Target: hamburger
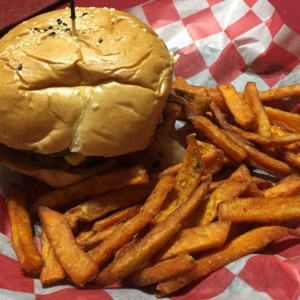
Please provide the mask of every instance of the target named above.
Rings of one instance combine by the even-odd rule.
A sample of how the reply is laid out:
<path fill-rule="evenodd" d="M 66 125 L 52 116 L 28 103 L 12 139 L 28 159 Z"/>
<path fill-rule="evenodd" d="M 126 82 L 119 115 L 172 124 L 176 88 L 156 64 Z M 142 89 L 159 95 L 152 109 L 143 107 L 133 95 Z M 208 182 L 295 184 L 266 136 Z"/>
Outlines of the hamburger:
<path fill-rule="evenodd" d="M 54 187 L 62 187 L 80 180 L 84 177 L 111 167 L 119 157 L 146 149 L 152 141 L 166 104 L 172 81 L 173 59 L 162 39 L 147 25 L 132 15 L 114 9 L 102 8 L 83 8 L 76 8 L 76 34 L 72 33 L 72 27 L 69 8 L 50 12 L 37 16 L 18 25 L 1 38 L 0 43 L 0 164 L 8 168 L 39 179 Z"/>

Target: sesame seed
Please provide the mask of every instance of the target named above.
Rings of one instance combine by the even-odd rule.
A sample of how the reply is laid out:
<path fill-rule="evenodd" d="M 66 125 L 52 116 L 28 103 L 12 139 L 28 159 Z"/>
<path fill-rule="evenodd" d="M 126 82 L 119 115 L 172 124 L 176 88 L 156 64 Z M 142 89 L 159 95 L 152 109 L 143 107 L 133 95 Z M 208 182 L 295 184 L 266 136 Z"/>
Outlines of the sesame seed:
<path fill-rule="evenodd" d="M 85 12 L 81 15 L 83 16 L 88 15 L 88 12 Z"/>
<path fill-rule="evenodd" d="M 57 23 L 60 25 L 62 22 L 62 20 L 61 19 L 57 19 Z"/>
<path fill-rule="evenodd" d="M 91 106 L 91 107 L 93 110 L 97 110 L 99 108 L 99 104 L 97 103 L 93 103 Z"/>
<path fill-rule="evenodd" d="M 173 63 L 175 63 L 180 59 L 180 55 L 179 54 L 175 54 L 174 56 L 173 52 L 171 55 Z"/>
<path fill-rule="evenodd" d="M 114 23 L 115 23 L 116 19 L 115 18 L 111 18 L 111 22 Z"/>
<path fill-rule="evenodd" d="M 22 66 L 23 68 L 22 64 L 19 64 L 17 67 L 18 72 L 19 71 L 22 70 Z"/>

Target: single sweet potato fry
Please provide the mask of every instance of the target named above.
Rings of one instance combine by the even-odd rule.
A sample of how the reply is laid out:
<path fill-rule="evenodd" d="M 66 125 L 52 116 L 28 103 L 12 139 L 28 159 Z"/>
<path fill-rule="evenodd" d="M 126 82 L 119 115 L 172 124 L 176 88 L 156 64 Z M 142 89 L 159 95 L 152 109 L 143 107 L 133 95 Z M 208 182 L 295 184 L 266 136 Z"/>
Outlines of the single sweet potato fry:
<path fill-rule="evenodd" d="M 196 227 L 189 228 L 182 230 L 175 235 L 168 244 L 155 255 L 155 260 L 159 261 L 167 259 L 185 253 L 191 254 L 198 253 L 204 250 L 215 248 L 222 246 L 225 242 L 230 228 L 230 222 L 218 221 L 209 224 Z"/>
<path fill-rule="evenodd" d="M 274 185 L 263 191 L 265 197 L 286 197 L 295 196 L 299 194 L 300 192 L 300 175 L 298 174 L 291 174 L 278 182 Z"/>
<path fill-rule="evenodd" d="M 266 137 L 270 137 L 271 135 L 271 129 L 270 131 L 271 126 L 270 122 L 266 113 L 263 105 L 260 99 L 259 92 L 256 86 L 255 82 L 248 82 L 245 87 L 245 89 L 243 95 L 243 99 L 248 103 L 255 115 L 257 119 L 257 122 L 255 130 L 259 135 Z"/>
<path fill-rule="evenodd" d="M 147 267 L 136 272 L 129 276 L 128 281 L 135 286 L 141 287 L 151 285 L 163 281 L 167 280 L 184 272 L 190 269 L 195 266 L 195 261 L 191 255 L 185 254 L 181 254 L 181 255 L 159 262 L 149 267 Z"/>
<path fill-rule="evenodd" d="M 122 226 L 125 221 L 126 220 L 124 220 L 120 222 L 115 224 L 101 231 L 96 232 L 92 235 L 86 239 L 82 241 L 81 239 L 80 243 L 77 238 L 76 240 L 85 251 L 88 251 L 94 248 L 98 245 L 106 238 L 112 234 L 113 234 L 113 232 Z"/>
<path fill-rule="evenodd" d="M 270 121 L 272 125 L 277 125 L 292 132 L 300 132 L 300 115 L 295 113 L 289 112 L 284 111 L 276 108 L 265 106 L 265 110 Z"/>
<path fill-rule="evenodd" d="M 251 198 L 240 198 L 233 200 L 229 201 L 225 201 L 219 204 L 218 209 L 218 216 L 220 220 L 225 220 L 233 222 L 279 222 L 297 219 L 300 217 L 300 196 L 288 197 L 282 197 L 278 197 L 266 198 L 265 197 Z"/>
<path fill-rule="evenodd" d="M 257 123 L 257 119 L 251 108 L 247 102 L 241 97 L 240 96 L 235 89 L 232 84 L 219 84 L 218 87 L 219 90 L 223 96 L 227 105 L 235 120 L 242 128 L 246 129 L 253 128 Z"/>
<path fill-rule="evenodd" d="M 71 229 L 67 220 L 61 213 L 45 207 L 39 207 L 38 213 L 42 223 L 43 228 L 46 234 L 56 258 L 64 269 L 66 273 L 76 285 L 83 286 L 88 282 L 95 278 L 98 272 L 98 265 L 90 258 L 88 254 L 84 252 L 76 242 Z"/>
<path fill-rule="evenodd" d="M 294 84 L 276 87 L 264 91 L 260 91 L 259 93 L 260 99 L 264 102 L 270 101 L 283 99 L 298 96 L 300 96 L 300 84 Z"/>
<path fill-rule="evenodd" d="M 290 131 L 284 128 L 277 125 L 271 125 L 271 130 L 272 136 L 277 137 L 285 137 L 293 133 L 293 131 Z M 284 147 L 281 147 L 285 150 L 291 151 L 296 153 L 300 151 L 300 142 L 296 142 L 285 145 Z M 298 134 L 297 132 L 296 134 Z"/>
<path fill-rule="evenodd" d="M 287 149 L 283 149 L 281 150 L 283 151 L 279 150 L 280 151 L 282 155 L 284 160 L 288 165 L 297 170 L 300 170 L 300 152 L 297 152 L 291 151 Z"/>
<path fill-rule="evenodd" d="M 95 234 L 95 231 L 92 230 L 90 224 L 89 224 L 85 226 L 84 226 L 82 230 L 80 231 L 76 237 L 76 241 L 78 244 L 82 244 L 83 243 L 89 238 Z"/>
<path fill-rule="evenodd" d="M 12 184 L 10 185 L 6 201 L 7 199 L 7 206 L 9 218 L 11 226 L 11 230 L 12 234 L 11 238 L 13 247 L 17 255 L 20 267 L 26 272 L 31 273 L 37 273 L 41 271 L 43 264 L 42 258 L 35 245 L 33 235 L 30 216 L 27 207 L 27 200 L 23 188 L 16 184 Z"/>
<path fill-rule="evenodd" d="M 136 215 L 139 211 L 142 205 L 143 204 L 137 204 L 116 212 L 116 213 L 113 214 L 94 223 L 93 227 L 92 225 L 92 230 L 97 232 L 102 231 L 117 223 L 121 222 L 121 221 L 130 219 Z"/>
<path fill-rule="evenodd" d="M 43 229 L 42 229 L 40 238 L 41 248 L 41 252 L 44 263 L 43 267 L 40 274 L 40 279 L 42 283 L 42 285 L 49 285 L 54 283 L 64 278 L 65 278 L 65 272 L 63 268 L 55 256 L 52 249 L 49 241 Z"/>

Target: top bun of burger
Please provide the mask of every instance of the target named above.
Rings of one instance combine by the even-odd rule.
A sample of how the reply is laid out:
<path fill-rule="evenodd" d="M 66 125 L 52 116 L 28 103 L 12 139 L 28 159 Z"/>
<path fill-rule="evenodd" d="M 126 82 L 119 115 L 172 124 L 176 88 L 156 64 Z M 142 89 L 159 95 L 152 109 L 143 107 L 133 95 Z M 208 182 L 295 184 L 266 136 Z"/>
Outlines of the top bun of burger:
<path fill-rule="evenodd" d="M 24 22 L 13 29 L 0 40 L 0 143 L 14 149 L 29 150 L 35 153 L 46 154 L 58 153 L 66 150 L 86 156 L 100 156 L 107 157 L 120 155 L 144 149 L 150 144 L 164 108 L 171 88 L 172 72 L 172 58 L 164 43 L 151 28 L 130 14 L 113 9 L 103 8 L 76 8 L 76 35 L 72 35 L 70 9 L 58 10 L 43 14 Z"/>

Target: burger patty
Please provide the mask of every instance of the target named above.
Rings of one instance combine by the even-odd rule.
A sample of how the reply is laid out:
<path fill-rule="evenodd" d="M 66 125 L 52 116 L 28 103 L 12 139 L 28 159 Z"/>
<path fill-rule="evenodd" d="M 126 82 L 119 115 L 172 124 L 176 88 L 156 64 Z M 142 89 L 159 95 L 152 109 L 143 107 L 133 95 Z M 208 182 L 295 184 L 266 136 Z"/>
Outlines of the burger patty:
<path fill-rule="evenodd" d="M 52 155 L 47 155 L 43 154 L 35 153 L 31 151 L 22 150 L 18 150 L 8 147 L 4 144 L 0 144 L 0 165 L 4 166 L 10 169 L 18 169 L 20 168 L 30 170 L 35 170 L 43 168 L 48 169 L 62 169 L 68 172 L 78 174 L 94 174 L 100 172 L 109 168 L 116 164 L 116 160 L 112 158 L 97 157 L 93 156 L 87 158 L 83 163 L 78 166 L 73 166 L 67 163 L 63 156 L 65 152 Z"/>

